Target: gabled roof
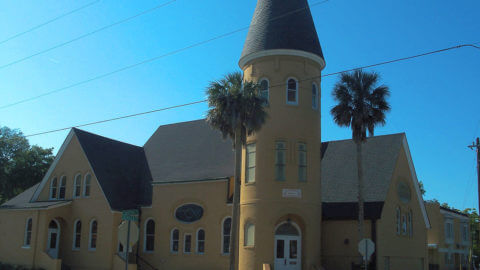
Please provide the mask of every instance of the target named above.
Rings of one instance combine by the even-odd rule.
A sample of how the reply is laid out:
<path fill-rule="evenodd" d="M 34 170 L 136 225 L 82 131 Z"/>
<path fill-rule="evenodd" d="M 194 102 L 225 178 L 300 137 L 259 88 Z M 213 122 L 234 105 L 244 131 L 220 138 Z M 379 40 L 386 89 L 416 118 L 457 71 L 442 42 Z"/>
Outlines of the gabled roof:
<path fill-rule="evenodd" d="M 357 174 L 356 147 L 353 140 L 341 140 L 322 143 L 322 169 L 321 173 L 322 189 L 322 202 L 356 202 L 358 190 L 357 185 Z M 362 155 L 364 174 L 364 194 L 365 202 L 381 202 L 385 201 L 390 185 L 391 180 L 405 135 L 403 133 L 397 134 L 368 138 L 362 149 Z"/>
<path fill-rule="evenodd" d="M 193 121 L 160 126 L 147 142 L 144 146 L 145 152 L 154 182 L 179 182 L 212 179 L 227 178 L 234 175 L 234 155 L 231 139 L 223 139 L 220 132 L 211 128 L 205 119 Z"/>
<path fill-rule="evenodd" d="M 151 175 L 144 153 L 143 148 L 114 140 L 74 128 L 73 131 L 77 137 L 83 150 L 102 189 L 110 205 L 113 210 L 120 210 L 133 209 L 140 205 L 143 206 L 150 205 L 152 200 Z"/>
<path fill-rule="evenodd" d="M 310 10 L 307 0 L 258 0 L 258 1 L 241 57 L 243 58 L 249 55 L 263 51 L 279 49 L 296 50 L 313 54 L 324 59 L 323 54 Z"/>

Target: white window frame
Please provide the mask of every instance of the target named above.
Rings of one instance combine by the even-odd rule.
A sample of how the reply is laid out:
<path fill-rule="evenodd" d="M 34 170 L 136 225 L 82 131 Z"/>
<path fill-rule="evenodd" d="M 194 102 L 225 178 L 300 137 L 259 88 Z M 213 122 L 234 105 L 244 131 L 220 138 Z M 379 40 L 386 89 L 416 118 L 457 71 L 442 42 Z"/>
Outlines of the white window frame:
<path fill-rule="evenodd" d="M 270 95 L 269 96 L 270 88 L 270 83 L 268 78 L 264 77 L 259 80 L 260 94 L 260 96 L 264 97 L 263 96 L 262 92 L 266 92 L 266 103 L 263 105 L 269 105 L 269 101 Z M 264 81 L 268 82 L 267 83 L 267 90 L 263 90 L 261 87 L 261 83 Z"/>
<path fill-rule="evenodd" d="M 180 230 L 177 228 L 173 228 L 170 233 L 170 252 L 174 254 L 178 254 L 180 249 Z M 173 250 L 174 242 L 175 240 L 173 239 L 175 230 L 176 231 L 178 231 L 178 239 L 175 241 L 179 242 L 177 244 L 177 250 L 175 251 Z"/>
<path fill-rule="evenodd" d="M 244 247 L 254 247 L 255 245 L 255 224 L 251 222 L 247 222 L 245 225 L 244 230 Z M 248 236 L 247 238 L 248 233 L 248 229 L 251 227 L 253 227 L 253 235 L 252 244 L 247 244 L 247 240 L 249 240 Z"/>
<path fill-rule="evenodd" d="M 64 174 L 63 176 L 61 176 L 59 181 L 58 188 L 58 199 L 61 200 L 65 200 L 66 198 L 66 192 L 67 178 Z M 61 198 L 62 187 L 64 189 L 63 196 L 63 198 Z"/>
<path fill-rule="evenodd" d="M 201 255 L 205 254 L 206 242 L 206 233 L 205 229 L 201 228 L 198 228 L 196 234 L 196 253 Z M 202 240 L 199 239 L 199 232 L 202 231 L 204 232 L 204 239 Z M 203 247 L 204 251 L 202 252 L 199 251 L 199 246 L 200 242 L 203 242 Z"/>
<path fill-rule="evenodd" d="M 299 142 L 297 145 L 298 162 L 298 181 L 301 182 L 307 182 L 308 176 L 308 172 L 307 168 L 308 168 L 307 148 L 307 144 L 302 142 Z M 300 155 L 303 154 L 305 155 L 305 164 L 300 164 Z M 302 168 L 304 168 L 305 172 L 305 179 L 301 179 L 301 177 L 300 173 Z M 304 146 L 304 150 L 300 150 L 301 146 Z"/>
<path fill-rule="evenodd" d="M 89 234 L 88 249 L 90 251 L 95 251 L 97 249 L 98 243 L 98 232 L 99 230 L 98 225 L 98 221 L 96 219 L 92 219 L 90 222 L 89 230 Z M 92 247 L 92 234 L 93 236 L 92 230 L 92 226 L 95 221 L 97 225 L 96 237 L 95 247 Z"/>
<path fill-rule="evenodd" d="M 469 227 L 468 223 L 464 222 L 462 222 L 461 225 L 461 238 L 463 243 L 469 243 Z"/>
<path fill-rule="evenodd" d="M 86 173 L 84 177 L 83 186 L 82 196 L 86 198 L 90 197 L 91 195 L 92 175 L 90 173 Z M 87 184 L 87 177 L 90 176 L 90 181 L 88 185 Z M 89 194 L 87 195 L 86 196 L 87 185 L 89 188 Z"/>
<path fill-rule="evenodd" d="M 409 237 L 413 237 L 413 215 L 412 210 L 409 210 L 408 214 L 407 215 L 407 227 L 408 235 Z"/>
<path fill-rule="evenodd" d="M 407 219 L 407 215 L 405 214 L 402 215 L 401 225 L 402 225 L 401 227 L 402 235 L 407 235 L 408 231 Z"/>
<path fill-rule="evenodd" d="M 221 226 L 221 253 L 222 255 L 226 255 L 230 254 L 230 244 L 231 238 L 232 224 L 232 220 L 230 216 L 226 216 L 222 221 Z M 225 250 L 224 243 L 224 239 L 226 235 L 224 233 L 225 220 L 230 219 L 230 231 L 228 236 L 229 238 L 229 243 L 228 252 L 226 253 L 223 251 Z"/>
<path fill-rule="evenodd" d="M 275 141 L 275 166 L 274 177 L 276 181 L 282 181 L 280 182 L 286 181 L 286 173 L 287 155 L 287 151 L 288 149 L 286 141 L 278 140 L 279 141 Z M 284 161 L 283 163 L 279 163 L 278 159 L 277 161 L 278 154 L 277 156 L 277 151 L 283 151 L 284 153 Z M 280 166 L 283 168 L 283 177 L 284 178 L 280 179 L 279 175 L 277 175 L 277 167 Z M 276 146 L 280 143 L 283 143 L 284 147 L 285 148 L 280 148 Z"/>
<path fill-rule="evenodd" d="M 314 81 L 312 84 L 312 108 L 314 110 L 318 110 L 319 106 L 319 90 L 317 85 Z M 315 94 L 314 96 L 313 89 L 314 87 L 315 89 Z M 313 104 L 314 100 L 315 102 L 315 104 Z"/>
<path fill-rule="evenodd" d="M 145 221 L 144 226 L 144 234 L 143 245 L 143 249 L 144 253 L 153 253 L 155 250 L 155 228 L 156 224 L 154 219 L 153 218 L 149 218 Z M 147 250 L 147 236 L 150 236 L 148 235 L 153 236 L 153 240 L 154 244 L 153 250 Z M 154 231 L 153 235 L 147 233 L 147 226 L 149 221 L 152 221 L 154 225 Z"/>
<path fill-rule="evenodd" d="M 29 219 L 28 217 L 25 224 L 24 239 L 22 248 L 30 248 L 31 246 L 32 237 L 33 231 L 33 218 L 29 217 Z M 30 231 L 28 230 L 29 224 L 30 222 L 31 226 Z M 29 240 L 30 243 L 27 243 L 27 239 Z M 30 233 L 30 236 L 27 234 Z"/>
<path fill-rule="evenodd" d="M 395 227 L 396 231 L 396 234 L 399 235 L 401 234 L 401 212 L 400 207 L 397 207 L 396 210 L 395 222 L 396 228 Z"/>
<path fill-rule="evenodd" d="M 297 79 L 293 77 L 289 77 L 286 82 L 286 104 L 291 105 L 298 105 L 299 87 L 299 83 Z M 290 80 L 294 80 L 296 83 L 295 100 L 294 102 L 289 101 L 288 99 L 289 89 L 290 91 L 289 86 L 288 84 Z"/>
<path fill-rule="evenodd" d="M 79 173 L 74 176 L 74 183 L 73 187 L 72 198 L 78 198 L 82 196 L 82 175 Z M 80 188 L 78 196 L 76 193 L 77 187 L 77 186 L 81 187 Z"/>
<path fill-rule="evenodd" d="M 453 220 L 451 219 L 446 219 L 445 222 L 444 228 L 445 234 L 444 232 L 445 238 L 445 242 L 449 244 L 453 243 L 454 241 L 454 235 Z"/>
<path fill-rule="evenodd" d="M 192 252 L 192 247 L 193 241 L 192 234 L 190 233 L 184 233 L 183 249 L 183 253 L 186 254 L 191 254 Z M 190 238 L 190 251 L 188 252 L 186 251 L 187 243 L 186 245 L 187 236 L 191 237 Z"/>
<path fill-rule="evenodd" d="M 80 250 L 81 244 L 81 239 L 80 242 L 80 246 L 78 247 L 76 247 L 76 238 L 77 234 L 80 235 L 80 240 L 81 238 L 81 229 L 80 227 L 80 232 L 77 231 L 77 223 L 81 222 L 80 223 L 81 228 L 82 226 L 81 221 L 80 219 L 76 219 L 74 223 L 73 233 L 72 250 L 76 251 L 79 250 Z"/>
<path fill-rule="evenodd" d="M 246 153 L 245 167 L 245 183 L 253 183 L 255 182 L 256 170 L 256 143 L 254 142 L 246 145 L 245 149 Z M 249 163 L 251 162 L 250 161 L 249 154 L 253 152 L 248 150 L 249 146 L 254 148 L 253 151 L 255 161 L 253 165 Z M 249 174 L 249 170 L 252 169 L 253 169 L 253 177 Z"/>
<path fill-rule="evenodd" d="M 58 196 L 58 179 L 57 177 L 53 177 L 50 181 L 49 199 L 52 200 L 57 200 Z M 53 195 L 53 190 L 55 190 L 55 198 Z M 54 184 L 54 179 L 56 183 L 55 182 L 55 187 Z"/>

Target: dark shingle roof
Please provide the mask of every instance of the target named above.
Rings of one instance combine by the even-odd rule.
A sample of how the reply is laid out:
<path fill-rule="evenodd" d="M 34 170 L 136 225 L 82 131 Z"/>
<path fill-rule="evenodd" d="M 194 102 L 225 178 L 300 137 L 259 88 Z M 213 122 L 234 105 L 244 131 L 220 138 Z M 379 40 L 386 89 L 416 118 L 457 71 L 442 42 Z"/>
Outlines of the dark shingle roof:
<path fill-rule="evenodd" d="M 309 52 L 324 58 L 321 47 L 307 0 L 259 0 L 250 27 L 249 31 L 242 54 L 242 58 L 251 54 L 266 50 L 279 49 L 289 49 Z"/>
<path fill-rule="evenodd" d="M 322 188 L 322 201 L 332 203 L 356 202 L 357 194 L 357 176 L 356 147 L 353 140 L 344 140 L 342 141 L 334 141 L 322 143 L 322 170 L 321 174 Z M 367 142 L 364 144 L 362 154 L 364 177 L 364 184 L 365 190 L 364 194 L 365 202 L 381 202 L 385 201 L 395 167 L 405 135 L 405 133 L 368 138 Z"/>
<path fill-rule="evenodd" d="M 34 193 L 40 184 L 39 182 L 33 186 L 29 188 L 15 197 L 1 205 L 0 209 L 44 209 L 55 205 L 66 204 L 71 201 L 56 201 L 34 202 L 30 202 L 31 199 Z"/>
<path fill-rule="evenodd" d="M 233 176 L 234 170 L 234 153 L 232 147 L 232 143 L 230 139 L 224 140 L 220 132 L 211 128 L 204 119 L 200 120 L 161 126 L 157 130 L 147 142 L 144 146 L 146 155 L 153 178 L 154 182 L 171 182 L 213 179 L 228 177 Z"/>
<path fill-rule="evenodd" d="M 123 210 L 136 208 L 137 206 L 150 205 L 152 199 L 151 176 L 145 156 L 143 148 L 117 141 L 77 129 L 73 129 L 86 155 L 104 193 L 110 205 L 113 210 Z"/>

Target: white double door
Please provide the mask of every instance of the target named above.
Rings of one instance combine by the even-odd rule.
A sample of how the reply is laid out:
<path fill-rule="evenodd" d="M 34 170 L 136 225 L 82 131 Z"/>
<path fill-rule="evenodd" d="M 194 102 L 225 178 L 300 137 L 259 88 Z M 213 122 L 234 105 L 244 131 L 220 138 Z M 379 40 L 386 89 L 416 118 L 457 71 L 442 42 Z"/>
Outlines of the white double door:
<path fill-rule="evenodd" d="M 301 240 L 300 236 L 276 235 L 275 238 L 275 259 L 274 270 L 301 270 Z"/>

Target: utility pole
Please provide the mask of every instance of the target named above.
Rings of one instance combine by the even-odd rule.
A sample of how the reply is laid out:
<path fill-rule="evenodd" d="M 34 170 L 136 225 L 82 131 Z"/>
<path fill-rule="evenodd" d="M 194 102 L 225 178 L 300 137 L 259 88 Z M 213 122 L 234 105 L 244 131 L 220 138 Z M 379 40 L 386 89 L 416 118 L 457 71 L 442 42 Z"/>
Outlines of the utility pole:
<path fill-rule="evenodd" d="M 478 193 L 478 200 L 479 208 L 478 206 L 477 211 L 479 214 L 479 218 L 480 216 L 480 138 L 477 137 L 475 142 L 468 146 L 471 149 L 476 151 L 477 155 L 477 173 Z M 472 243 L 470 259 L 469 268 L 472 264 L 473 254 L 473 244 L 474 243 Z M 478 228 L 477 230 L 480 234 L 480 230 Z M 479 223 L 480 225 L 480 221 L 479 219 Z M 479 237 L 477 236 L 476 236 L 477 238 Z M 472 241 L 473 242 L 473 238 Z"/>

